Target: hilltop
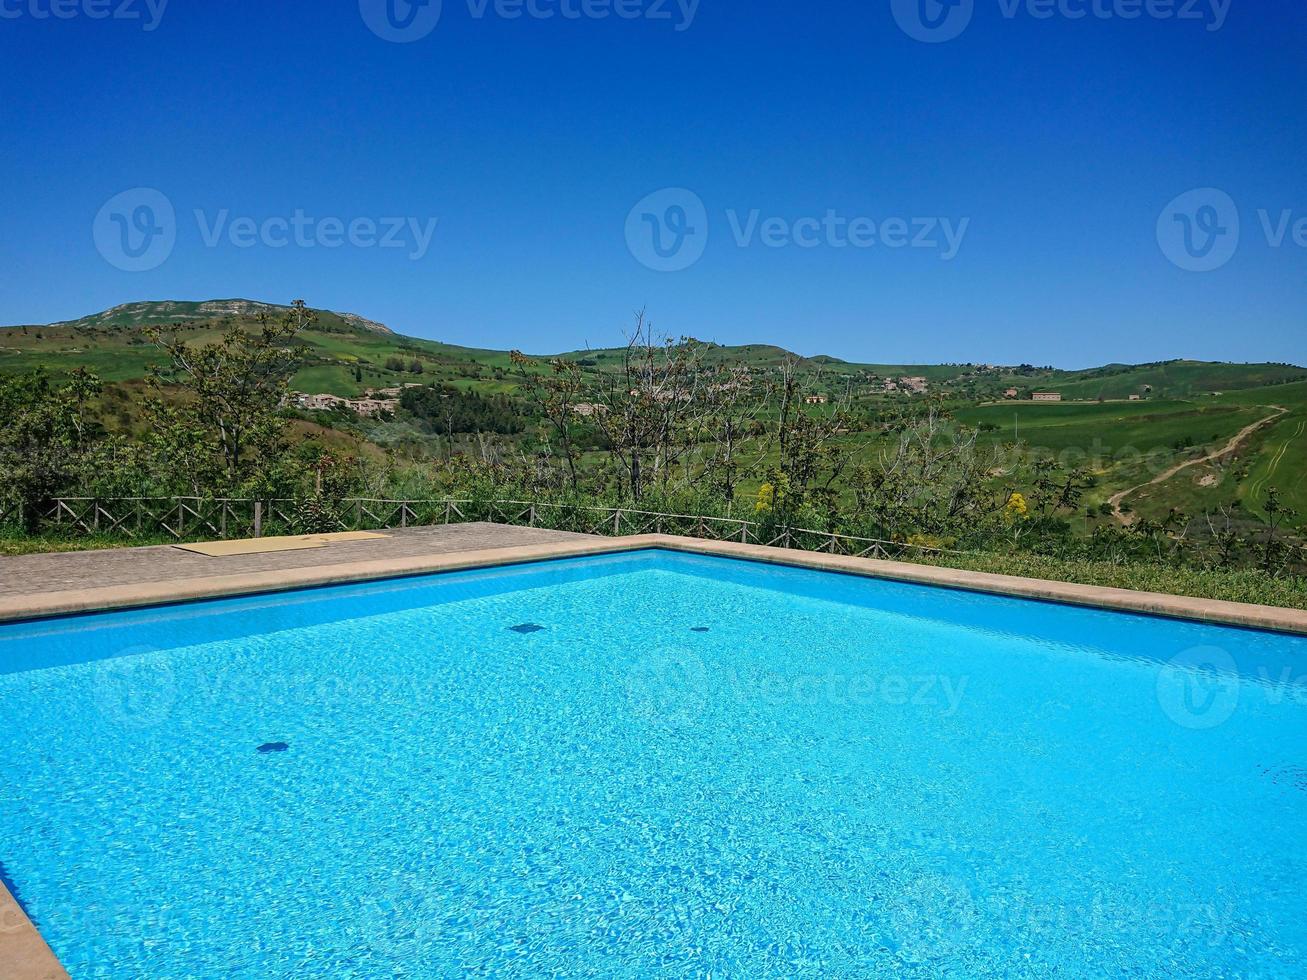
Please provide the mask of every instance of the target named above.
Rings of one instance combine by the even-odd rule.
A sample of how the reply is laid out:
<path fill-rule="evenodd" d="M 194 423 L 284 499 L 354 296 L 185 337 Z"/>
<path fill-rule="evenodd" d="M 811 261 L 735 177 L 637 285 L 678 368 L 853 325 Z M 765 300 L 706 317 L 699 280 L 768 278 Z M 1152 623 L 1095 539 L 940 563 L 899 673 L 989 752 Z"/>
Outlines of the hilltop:
<path fill-rule="evenodd" d="M 148 301 L 128 303 L 74 320 L 41 325 L 46 328 L 146 327 L 180 323 L 193 323 L 236 318 L 255 319 L 260 315 L 277 316 L 284 315 L 290 307 L 282 305 L 242 299 L 200 301 Z M 352 313 L 319 311 L 320 318 L 325 318 L 328 326 L 333 319 L 369 332 L 385 335 L 394 334 L 387 326 Z"/>

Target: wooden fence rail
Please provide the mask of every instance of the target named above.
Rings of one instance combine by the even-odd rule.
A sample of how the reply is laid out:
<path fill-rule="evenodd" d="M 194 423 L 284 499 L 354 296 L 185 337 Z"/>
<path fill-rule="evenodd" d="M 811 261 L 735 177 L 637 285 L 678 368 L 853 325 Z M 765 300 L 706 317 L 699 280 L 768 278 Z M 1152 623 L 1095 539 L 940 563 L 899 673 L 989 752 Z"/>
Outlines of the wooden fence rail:
<path fill-rule="evenodd" d="M 325 515 L 319 509 L 312 520 L 316 526 L 306 526 L 297 501 L 279 498 L 102 498 L 72 497 L 48 500 L 35 509 L 37 528 L 55 528 L 72 533 L 121 535 L 129 539 L 156 540 L 160 538 L 182 540 L 240 538 L 334 530 L 378 530 L 484 521 L 613 536 L 660 533 L 873 558 L 890 558 L 910 552 L 962 554 L 948 549 L 795 527 L 771 527 L 741 518 L 665 513 L 634 508 L 549 503 L 515 500 L 350 498 L 334 502 Z M 19 504 L 0 500 L 0 525 L 23 526 L 34 516 Z"/>

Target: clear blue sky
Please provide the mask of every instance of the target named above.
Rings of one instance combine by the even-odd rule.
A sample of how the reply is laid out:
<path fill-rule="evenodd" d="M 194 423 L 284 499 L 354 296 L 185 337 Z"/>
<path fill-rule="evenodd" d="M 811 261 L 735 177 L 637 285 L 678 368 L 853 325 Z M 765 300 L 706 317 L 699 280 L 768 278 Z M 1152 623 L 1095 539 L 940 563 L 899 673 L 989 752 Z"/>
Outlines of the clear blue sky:
<path fill-rule="evenodd" d="M 955 40 L 925 44 L 900 29 L 889 0 L 813 3 L 701 0 L 690 22 L 675 0 L 621 0 L 638 18 L 503 17 L 477 0 L 445 0 L 438 25 L 423 39 L 393 44 L 368 28 L 359 1 L 170 0 L 152 31 L 147 0 L 134 0 L 142 20 L 89 17 L 98 0 L 71 0 L 72 18 L 43 17 L 52 0 L 0 0 L 0 160 L 0 323 L 48 322 L 139 299 L 249 297 L 359 312 L 411 334 L 471 345 L 546 351 L 616 343 L 633 310 L 645 305 L 660 330 L 728 343 L 765 342 L 864 361 L 1088 364 L 1176 357 L 1307 362 L 1307 241 L 1268 242 L 1258 212 L 1307 220 L 1307 4 L 1236 0 L 1218 26 L 1211 0 L 1193 8 L 1203 19 L 1123 17 L 1146 0 L 1062 0 L 1099 9 L 1080 20 L 1013 0 L 975 0 L 970 22 Z M 665 187 L 689 188 L 704 204 L 707 236 L 701 259 L 678 272 L 653 271 L 627 246 L 627 216 L 644 196 Z M 106 261 L 92 232 L 105 203 L 123 190 L 156 188 L 176 208 L 175 247 L 157 268 L 129 273 Z M 439 220 L 427 251 L 362 244 L 272 247 L 282 233 L 243 249 L 231 241 L 231 220 L 291 219 L 298 211 L 311 218 Z M 1159 247 L 1158 227 L 1181 228 L 1166 206 L 1181 193 L 1206 186 L 1228 193 L 1240 222 L 1239 247 L 1211 272 L 1180 269 Z M 813 229 L 829 213 L 891 235 L 886 218 L 969 220 L 954 257 L 940 247 L 836 246 L 842 233 Z M 774 224 L 783 248 L 735 237 L 752 212 Z M 584 11 L 581 0 L 535 0 L 540 11 Z M 1226 233 L 1228 213 L 1220 207 L 1195 218 Z M 203 234 L 227 213 L 216 245 Z M 664 199 L 651 214 L 672 223 Z"/>

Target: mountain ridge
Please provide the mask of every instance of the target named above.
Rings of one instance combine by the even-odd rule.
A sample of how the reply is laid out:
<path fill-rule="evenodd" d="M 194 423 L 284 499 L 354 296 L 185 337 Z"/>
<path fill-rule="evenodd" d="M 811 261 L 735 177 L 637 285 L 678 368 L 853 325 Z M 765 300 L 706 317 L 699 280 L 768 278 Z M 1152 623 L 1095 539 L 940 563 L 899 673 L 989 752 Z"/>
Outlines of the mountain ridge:
<path fill-rule="evenodd" d="M 1115 361 L 1094 367 L 1078 369 L 943 362 L 931 364 L 875 364 L 852 361 L 824 353 L 806 357 L 778 345 L 759 343 L 729 345 L 706 343 L 710 360 L 734 361 L 769 370 L 792 358 L 809 370 L 895 376 L 924 375 L 931 383 L 972 375 L 1019 382 L 1024 378 L 1050 384 L 1066 384 L 1081 389 L 1068 395 L 1090 395 L 1095 387 L 1113 391 L 1122 387 L 1110 379 L 1139 374 L 1141 387 L 1178 371 L 1204 375 L 1203 379 L 1195 378 L 1195 388 L 1240 387 L 1299 379 L 1307 374 L 1307 369 L 1287 362 L 1248 362 L 1208 361 L 1182 358 L 1137 364 Z M 290 309 L 289 305 L 237 298 L 203 300 L 151 300 L 128 302 L 72 320 L 0 327 L 3 331 L 103 331 L 126 330 L 177 323 L 194 327 L 229 319 L 253 319 L 262 314 L 278 316 Z M 354 313 L 319 310 L 318 333 L 352 332 L 406 349 L 428 349 L 452 358 L 472 360 L 507 357 L 508 351 L 474 348 L 400 334 L 384 324 Z M 615 366 L 621 347 L 579 349 L 550 355 L 538 355 L 599 364 L 607 360 Z"/>

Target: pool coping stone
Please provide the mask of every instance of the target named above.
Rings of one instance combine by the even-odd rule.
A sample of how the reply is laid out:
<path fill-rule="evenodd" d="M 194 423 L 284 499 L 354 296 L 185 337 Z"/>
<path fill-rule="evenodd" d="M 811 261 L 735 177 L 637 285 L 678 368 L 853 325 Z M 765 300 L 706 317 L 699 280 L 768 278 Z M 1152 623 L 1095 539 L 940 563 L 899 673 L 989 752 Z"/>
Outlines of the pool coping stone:
<path fill-rule="evenodd" d="M 748 560 L 918 584 L 1209 623 L 1307 635 L 1307 611 L 1270 606 L 1060 582 L 900 562 L 660 534 L 602 537 L 305 567 L 32 594 L 0 598 L 0 623 L 159 605 L 210 598 L 229 597 L 514 564 L 655 549 Z"/>

